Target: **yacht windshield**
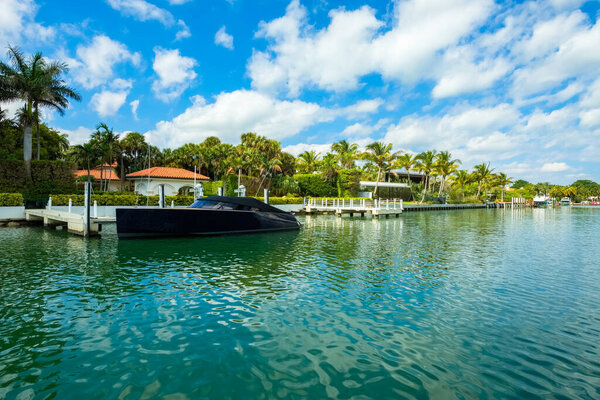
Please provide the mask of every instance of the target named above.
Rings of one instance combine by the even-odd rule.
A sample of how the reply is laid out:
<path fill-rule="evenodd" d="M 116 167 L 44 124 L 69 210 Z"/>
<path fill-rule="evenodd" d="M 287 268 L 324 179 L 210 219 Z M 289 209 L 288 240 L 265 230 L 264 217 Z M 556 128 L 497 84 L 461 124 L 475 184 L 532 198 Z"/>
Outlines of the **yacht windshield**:
<path fill-rule="evenodd" d="M 190 208 L 215 209 L 220 210 L 250 210 L 251 208 L 247 206 L 220 201 L 203 200 L 201 199 L 193 203 Z"/>

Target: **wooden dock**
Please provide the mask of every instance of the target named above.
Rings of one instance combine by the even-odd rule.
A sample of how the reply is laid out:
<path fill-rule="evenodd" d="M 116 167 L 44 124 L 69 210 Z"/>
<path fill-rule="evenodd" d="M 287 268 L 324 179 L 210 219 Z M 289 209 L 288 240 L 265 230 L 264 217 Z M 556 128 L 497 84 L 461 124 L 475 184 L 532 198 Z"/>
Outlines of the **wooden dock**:
<path fill-rule="evenodd" d="M 335 199 L 309 199 L 305 204 L 302 212 L 309 215 L 314 214 L 334 214 L 340 218 L 345 214 L 351 217 L 356 215 L 363 217 L 368 213 L 374 218 L 394 216 L 399 217 L 403 210 L 403 204 L 402 200 L 373 200 Z"/>
<path fill-rule="evenodd" d="M 34 222 L 43 222 L 43 226 L 54 228 L 59 226 L 66 227 L 69 232 L 86 237 L 85 224 L 85 219 L 84 215 L 70 212 L 47 209 L 32 209 L 25 211 L 27 221 Z M 104 224 L 116 223 L 116 217 L 97 217 L 91 216 L 89 219 L 89 235 L 92 236 L 98 235 L 101 231 Z"/>

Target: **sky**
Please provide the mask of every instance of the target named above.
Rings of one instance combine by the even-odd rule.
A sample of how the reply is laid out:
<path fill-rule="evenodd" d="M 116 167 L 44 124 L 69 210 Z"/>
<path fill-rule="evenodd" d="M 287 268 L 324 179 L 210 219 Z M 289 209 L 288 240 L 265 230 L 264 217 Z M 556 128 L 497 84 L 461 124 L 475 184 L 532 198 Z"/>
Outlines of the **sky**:
<path fill-rule="evenodd" d="M 332 142 L 344 139 L 363 145 L 379 140 L 394 144 L 394 150 L 417 152 L 431 149 L 451 151 L 467 169 L 483 161 L 515 178 L 566 184 L 578 179 L 600 180 L 600 1 L 564 0 L 530 1 L 459 0 L 338 1 L 316 0 L 0 0 L 0 44 L 18 46 L 26 53 L 41 51 L 46 58 L 66 62 L 70 69 L 65 80 L 82 94 L 82 102 L 74 102 L 65 115 L 45 112 L 45 122 L 67 134 L 72 145 L 86 141 L 100 121 L 120 132 L 136 131 L 145 134 L 149 142 L 161 148 L 173 148 L 211 136 L 236 144 L 242 133 L 251 131 L 280 141 L 285 150 L 295 154 L 311 149 L 325 154 Z M 18 104 L 0 105 L 13 111 Z"/>

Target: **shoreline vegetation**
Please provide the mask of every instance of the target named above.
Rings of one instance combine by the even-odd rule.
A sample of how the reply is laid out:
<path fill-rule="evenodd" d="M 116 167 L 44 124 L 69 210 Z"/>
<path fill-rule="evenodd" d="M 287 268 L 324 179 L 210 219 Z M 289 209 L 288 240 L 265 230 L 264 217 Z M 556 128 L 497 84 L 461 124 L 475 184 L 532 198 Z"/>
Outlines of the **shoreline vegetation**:
<path fill-rule="evenodd" d="M 55 194 L 77 196 L 82 191 L 73 173 L 76 169 L 88 170 L 87 176 L 78 177 L 78 181 L 92 180 L 99 199 L 119 204 L 139 201 L 140 195 L 133 194 L 125 175 L 154 166 L 179 167 L 208 176 L 212 180 L 205 187 L 205 194 L 215 194 L 217 186 L 223 186 L 227 195 L 234 195 L 239 175 L 248 195 L 258 197 L 266 187 L 275 198 L 296 199 L 315 197 L 357 198 L 361 189 L 361 181 L 375 182 L 372 188 L 373 198 L 399 198 L 421 204 L 441 202 L 474 204 L 490 201 L 510 202 L 513 197 L 531 199 L 539 192 L 554 198 L 570 197 L 575 202 L 600 197 L 600 184 L 586 180 L 579 180 L 567 186 L 555 185 L 546 182 L 534 184 L 512 178 L 494 168 L 487 162 L 476 165 L 470 170 L 460 169 L 461 161 L 453 158 L 451 152 L 431 150 L 416 153 L 394 150 L 392 144 L 377 141 L 361 149 L 357 144 L 342 140 L 337 142 L 324 154 L 309 150 L 295 156 L 282 150 L 281 143 L 252 132 L 242 134 L 238 145 L 223 143 L 218 137 L 207 137 L 202 143 L 188 143 L 176 149 L 160 149 L 146 142 L 144 135 L 134 131 L 118 134 L 105 123 L 100 123 L 86 144 L 71 145 L 65 135 L 41 121 L 40 107 L 52 109 L 62 115 L 69 106 L 69 100 L 82 100 L 76 90 L 67 86 L 62 76 L 68 72 L 66 64 L 59 62 L 48 63 L 39 52 L 27 57 L 17 48 L 9 46 L 8 63 L 0 62 L 0 102 L 19 102 L 23 105 L 13 120 L 0 108 L 0 193 L 22 193 L 25 199 L 41 199 Z M 110 182 L 101 172 L 100 179 L 91 178 L 90 171 L 100 165 L 114 166 L 122 191 L 106 193 Z M 33 126 L 37 143 L 36 160 L 32 161 Z M 392 189 L 383 182 L 407 183 L 407 187 Z M 176 196 L 178 204 L 188 197 L 187 190 Z"/>

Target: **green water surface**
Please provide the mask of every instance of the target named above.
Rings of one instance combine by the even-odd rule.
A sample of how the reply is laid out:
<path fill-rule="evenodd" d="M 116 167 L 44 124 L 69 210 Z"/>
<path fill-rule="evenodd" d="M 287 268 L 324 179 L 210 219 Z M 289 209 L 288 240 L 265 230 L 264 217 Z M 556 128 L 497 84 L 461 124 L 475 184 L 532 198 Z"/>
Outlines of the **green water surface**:
<path fill-rule="evenodd" d="M 484 398 L 600 398 L 600 210 L 552 208 L 528 210 L 469 210 L 444 212 L 404 213 L 400 218 L 376 220 L 317 216 L 302 218 L 306 226 L 298 232 L 201 238 L 118 241 L 113 228 L 108 228 L 101 239 L 86 240 L 63 232 L 32 228 L 0 228 L 0 399 L 54 398 L 58 399 L 151 398 L 179 399 L 364 398 L 467 399 Z"/>

